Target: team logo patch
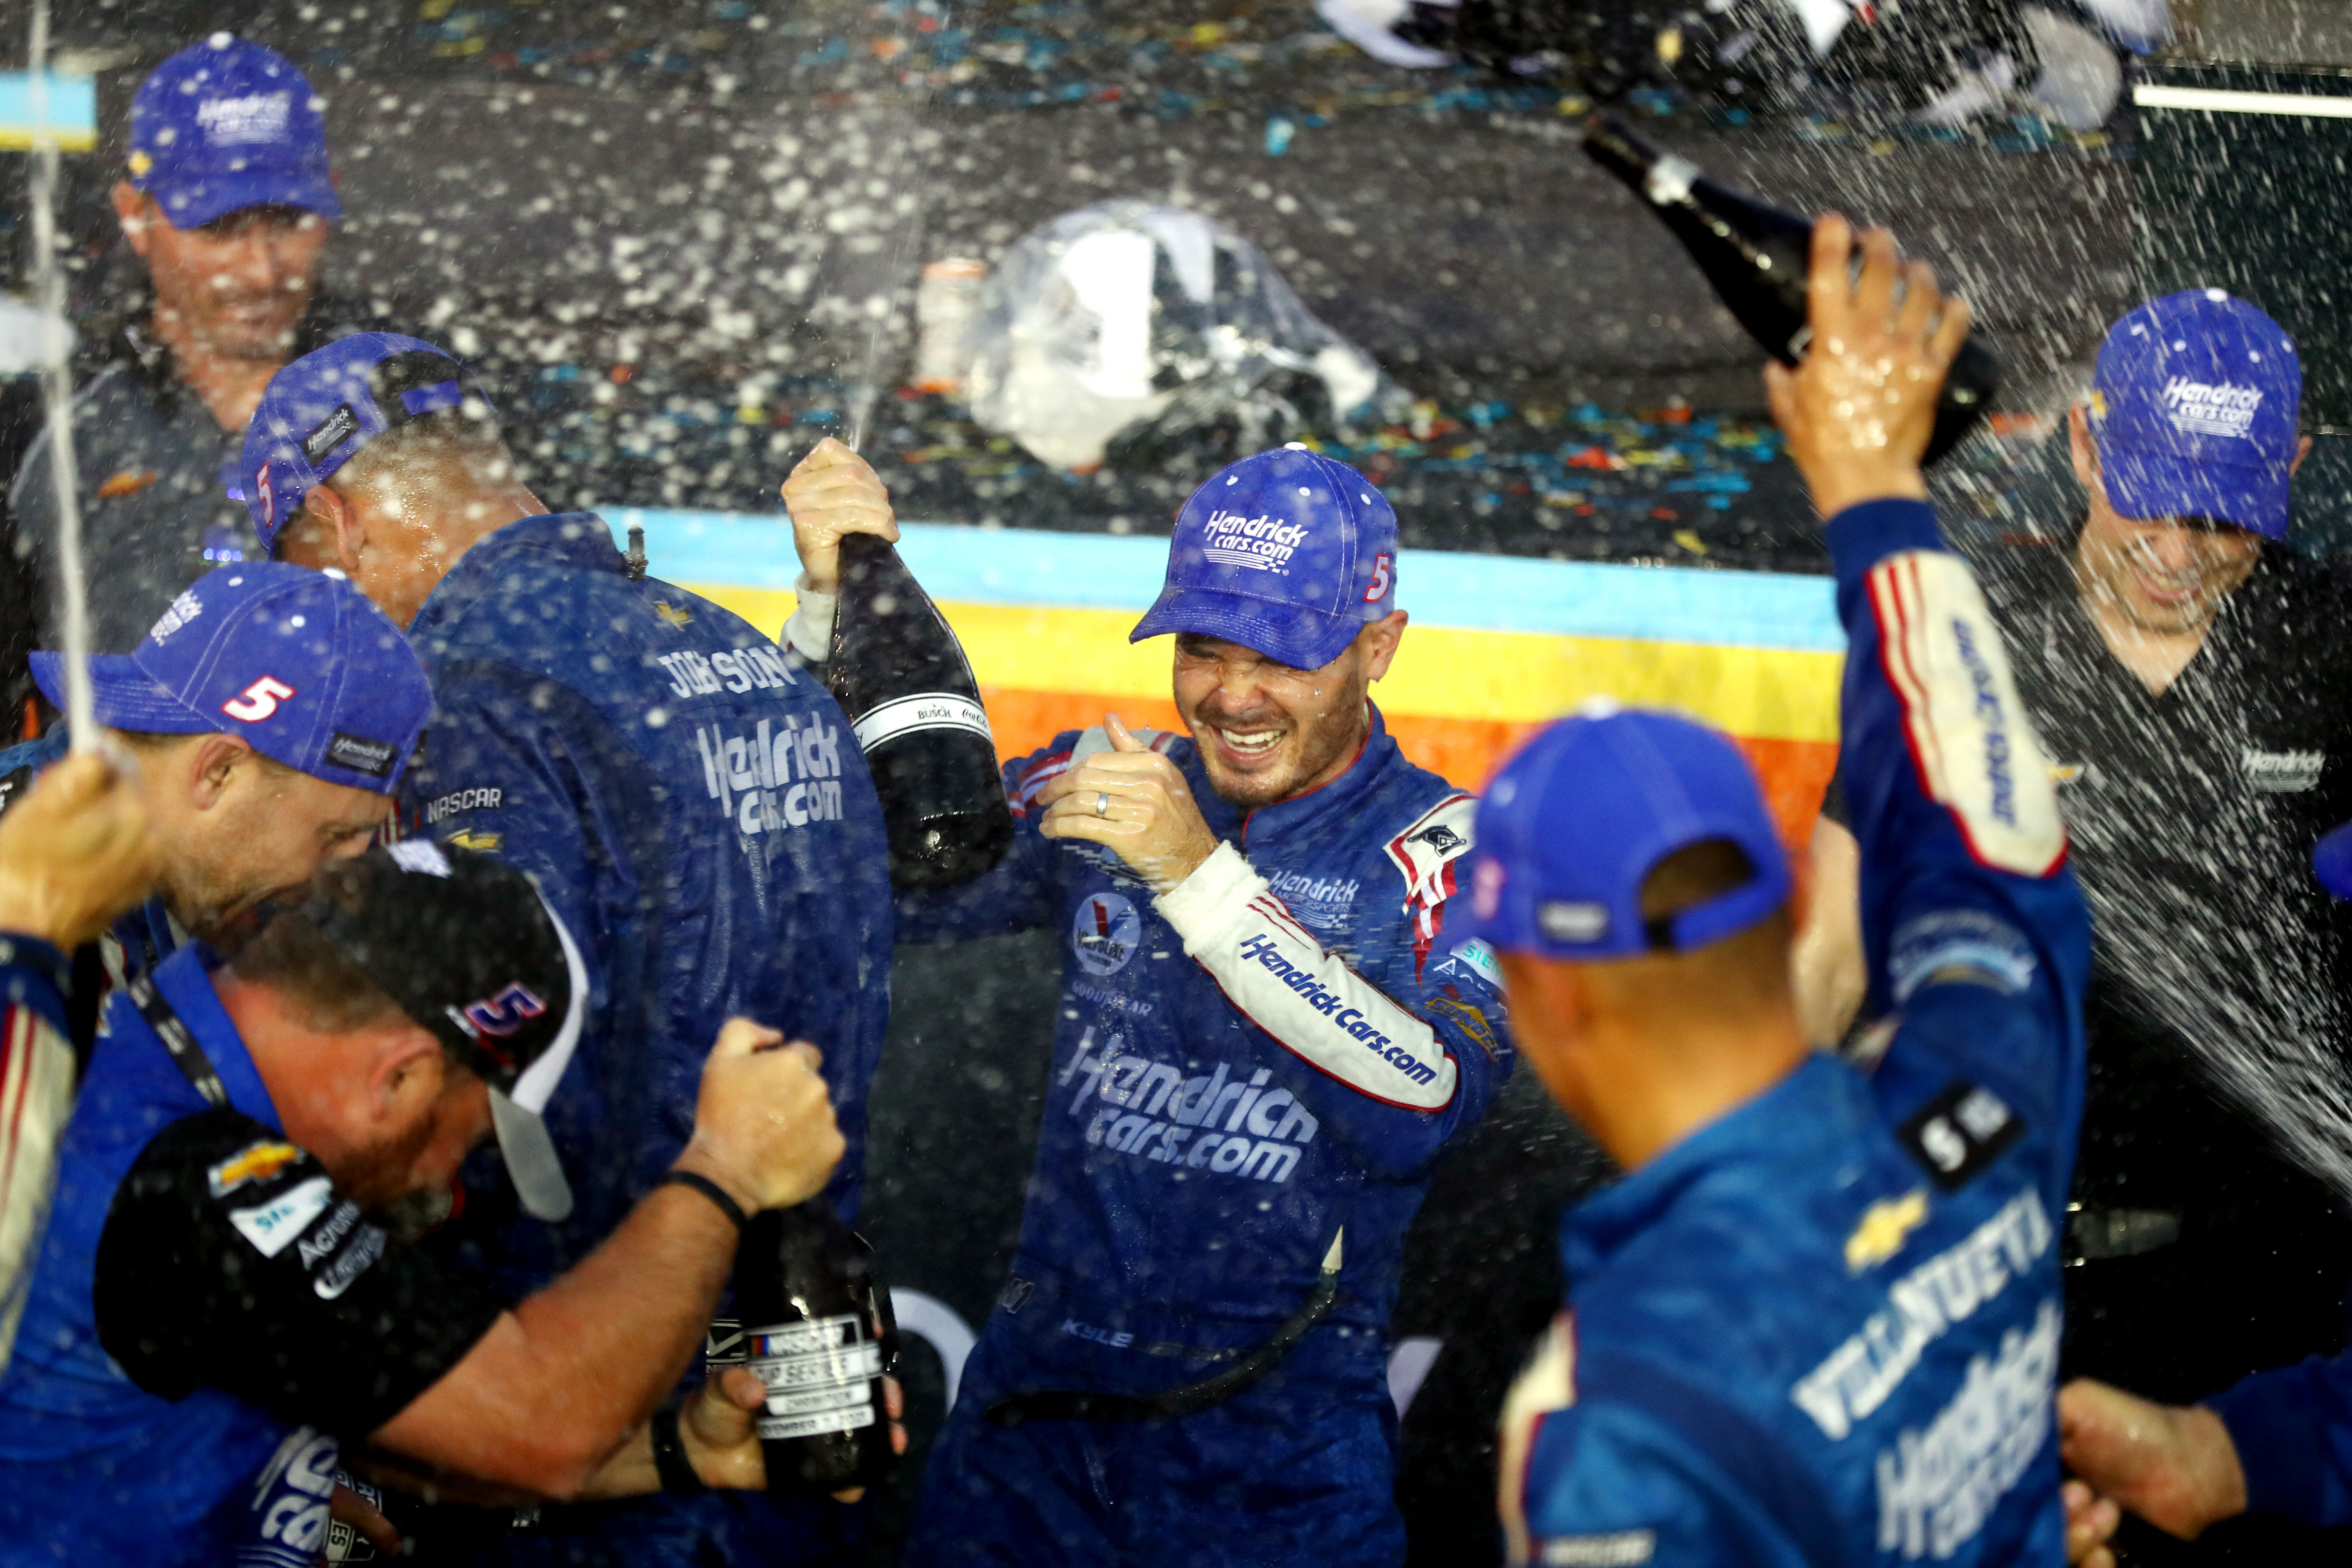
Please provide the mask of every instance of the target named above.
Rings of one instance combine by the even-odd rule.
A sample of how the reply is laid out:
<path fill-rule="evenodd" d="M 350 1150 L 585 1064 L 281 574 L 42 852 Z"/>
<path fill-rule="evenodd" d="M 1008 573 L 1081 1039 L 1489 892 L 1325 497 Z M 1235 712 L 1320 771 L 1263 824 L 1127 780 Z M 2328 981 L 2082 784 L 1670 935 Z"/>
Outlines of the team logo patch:
<path fill-rule="evenodd" d="M 115 499 L 137 493 L 153 484 L 160 475 L 153 469 L 137 470 L 124 469 L 114 474 L 102 482 L 95 493 L 99 500 Z"/>
<path fill-rule="evenodd" d="M 388 778 L 398 754 L 397 746 L 392 743 L 337 731 L 331 737 L 326 748 L 324 761 L 349 771 L 377 778 Z"/>
<path fill-rule="evenodd" d="M 2229 383 L 2204 384 L 2176 375 L 2168 381 L 2160 398 L 2167 416 L 2177 430 L 2184 434 L 2244 438 L 2250 435 L 2251 426 L 2263 395 L 2259 389 Z"/>
<path fill-rule="evenodd" d="M 341 405 L 303 439 L 302 447 L 304 454 L 314 466 L 343 442 L 361 429 L 361 422 L 349 405 Z"/>
<path fill-rule="evenodd" d="M 2256 790 L 2267 793 L 2301 793 L 2315 787 L 2325 765 L 2326 752 L 2315 750 L 2265 751 L 2250 747 L 2242 751 L 2242 766 L 2248 783 Z"/>
<path fill-rule="evenodd" d="M 331 1179 L 323 1174 L 303 1182 L 266 1204 L 230 1211 L 229 1221 L 264 1258 L 275 1258 L 327 1210 L 332 1201 Z"/>
<path fill-rule="evenodd" d="M 1251 519 L 1219 508 L 1204 524 L 1201 552 L 1205 561 L 1214 565 L 1265 572 L 1286 576 L 1293 554 L 1306 538 L 1307 528 L 1267 514 Z"/>
<path fill-rule="evenodd" d="M 478 853 L 494 853 L 503 846 L 503 835 L 499 833 L 463 829 L 446 837 L 442 842 L 450 847 Z"/>
<path fill-rule="evenodd" d="M 1081 902 L 1075 916 L 1072 931 L 1072 946 L 1081 966 L 1095 975 L 1108 975 L 1118 972 L 1129 962 L 1141 936 L 1141 920 L 1129 900 L 1117 893 L 1097 892 Z"/>
<path fill-rule="evenodd" d="M 289 1142 L 266 1141 L 254 1142 L 207 1170 L 207 1184 L 212 1196 L 219 1198 L 251 1182 L 269 1179 L 289 1164 L 302 1158 L 302 1151 Z"/>
<path fill-rule="evenodd" d="M 2008 1105 L 1989 1089 L 1958 1079 L 1899 1127 L 1897 1138 L 1940 1186 L 1948 1191 L 1960 1187 L 1990 1164 L 2024 1132 L 2024 1125 Z"/>
<path fill-rule="evenodd" d="M 148 635 L 151 640 L 162 645 L 172 635 L 200 616 L 203 610 L 201 600 L 194 590 L 190 589 L 180 594 L 153 625 Z"/>

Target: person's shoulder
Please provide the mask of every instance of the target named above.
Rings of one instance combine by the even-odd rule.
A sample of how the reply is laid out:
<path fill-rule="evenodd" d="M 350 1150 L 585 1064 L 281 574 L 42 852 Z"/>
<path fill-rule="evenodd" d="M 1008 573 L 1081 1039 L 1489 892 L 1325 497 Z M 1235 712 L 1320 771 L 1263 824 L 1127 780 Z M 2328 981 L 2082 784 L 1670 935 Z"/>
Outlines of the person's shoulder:
<path fill-rule="evenodd" d="M 222 1226 L 237 1235 L 258 1260 L 274 1258 L 332 1203 L 331 1180 L 313 1156 L 263 1123 L 232 1108 L 210 1108 L 167 1121 L 145 1141 L 113 1194 L 97 1260 L 101 1284 L 139 1279 L 151 1272 L 150 1265 L 182 1252 L 186 1237 Z"/>

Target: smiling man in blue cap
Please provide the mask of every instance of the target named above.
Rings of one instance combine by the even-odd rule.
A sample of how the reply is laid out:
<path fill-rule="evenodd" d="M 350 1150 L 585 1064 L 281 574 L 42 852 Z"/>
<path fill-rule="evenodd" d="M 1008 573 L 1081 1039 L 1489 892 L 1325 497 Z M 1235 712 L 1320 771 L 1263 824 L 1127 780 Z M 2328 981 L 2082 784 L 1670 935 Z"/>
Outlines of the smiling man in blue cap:
<path fill-rule="evenodd" d="M 1453 929 L 1497 949 L 1522 1048 L 1538 1075 L 1625 1173 L 1564 1219 L 1565 1310 L 1506 1405 L 1499 1479 L 1512 1563 L 1813 1568 L 1825 1563 L 2061 1564 L 2066 1549 L 2053 1396 L 2063 1326 L 2058 1245 L 2082 1101 L 2088 918 L 2070 870 L 2053 787 L 1973 574 L 1945 547 L 1918 468 L 1943 373 L 1967 332 L 1968 313 L 1878 230 L 1864 237 L 1858 287 L 1847 281 L 1853 231 L 1834 216 L 1817 226 L 1811 266 L 1812 349 L 1798 372 L 1768 372 L 1775 413 L 1828 527 L 1848 646 L 1841 755 L 1861 848 L 1861 910 L 1875 1028 L 1850 1061 L 1809 1048 L 1790 975 L 1793 879 L 1757 782 L 1730 740 L 1671 714 L 1630 711 L 1568 718 L 1538 735 L 1496 777 L 1478 815 L 1469 916 Z"/>
<path fill-rule="evenodd" d="M 313 300 L 331 226 L 344 216 L 331 174 L 320 98 L 293 62 L 262 46 L 221 32 L 174 54 L 149 74 L 131 103 L 127 166 L 111 196 L 130 255 L 122 270 L 142 276 L 86 321 L 75 405 L 75 447 L 94 647 L 126 653 L 178 593 L 215 564 L 259 555 L 250 524 L 223 491 L 222 473 L 269 377 L 285 363 L 334 331 Z M 8 493 L 16 552 L 30 574 L 26 647 L 57 647 L 56 499 L 51 440 L 45 432 L 31 448 Z"/>
<path fill-rule="evenodd" d="M 1477 1122 L 1511 1068 L 1497 995 L 1478 956 L 1446 955 L 1457 868 L 1469 847 L 1473 797 L 1405 759 L 1370 698 L 1402 640 L 1394 511 L 1361 473 L 1300 447 L 1253 455 L 1212 476 L 1185 503 L 1175 526 L 1163 591 L 1131 638 L 1173 634 L 1173 697 L 1190 736 L 1129 731 L 1114 715 L 1004 769 L 1019 830 L 1003 863 L 969 888 L 900 902 L 900 941 L 940 942 L 1037 928 L 1067 934 L 1052 1078 L 1013 1275 L 962 1373 L 960 1395 L 930 1459 L 908 1560 L 933 1564 L 1402 1563 L 1405 1531 L 1392 1499 L 1397 1421 L 1386 1382 L 1386 1331 L 1405 1236 L 1441 1150 Z M 792 633 L 796 647 L 821 648 L 830 607 L 805 593 Z"/>

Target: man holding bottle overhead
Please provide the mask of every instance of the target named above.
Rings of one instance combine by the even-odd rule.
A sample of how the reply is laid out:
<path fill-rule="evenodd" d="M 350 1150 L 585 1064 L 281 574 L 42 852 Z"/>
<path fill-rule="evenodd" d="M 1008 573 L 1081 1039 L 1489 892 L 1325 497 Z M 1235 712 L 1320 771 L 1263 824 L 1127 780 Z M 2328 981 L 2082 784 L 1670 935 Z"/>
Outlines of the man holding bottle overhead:
<path fill-rule="evenodd" d="M 930 1461 L 908 1559 L 929 1564 L 1132 1562 L 1400 1563 L 1404 1532 L 1391 1499 L 1396 1421 L 1385 1379 L 1385 1331 L 1404 1236 L 1442 1146 L 1482 1115 L 1512 1059 L 1488 964 L 1476 952 L 1448 955 L 1444 930 L 1474 799 L 1404 759 L 1369 698 L 1406 629 L 1396 598 L 1396 521 L 1384 498 L 1353 468 L 1295 447 L 1243 458 L 1201 486 L 1178 518 L 1164 592 L 1132 637 L 1174 633 L 1174 697 L 1192 735 L 1130 733 L 1114 715 L 1004 769 L 1018 830 L 1003 862 L 962 889 L 900 900 L 901 938 L 939 942 L 1045 927 L 1069 936 L 1036 1169 L 1014 1264 Z M 821 649 L 831 605 L 804 591 L 789 636 Z"/>
<path fill-rule="evenodd" d="M 593 994 L 578 1056 L 547 1112 L 570 1202 L 539 1203 L 479 1161 L 468 1170 L 465 1228 L 518 1288 L 549 1279 L 601 1244 L 673 1160 L 689 1134 L 701 1045 L 730 1015 L 748 1016 L 817 1044 L 849 1151 L 826 1194 L 845 1221 L 856 1214 L 866 1100 L 886 1022 L 892 922 L 879 805 L 845 717 L 823 686 L 738 616 L 634 567 L 593 513 L 552 514 L 522 483 L 480 385 L 445 352 L 415 339 L 372 333 L 342 340 L 291 363 L 272 381 L 247 435 L 243 474 L 257 529 L 274 552 L 299 564 L 340 568 L 408 634 L 432 677 L 436 713 L 402 797 L 404 825 L 442 843 L 492 854 L 532 872 L 566 925 L 582 931 Z M 856 1521 L 830 1503 L 781 1512 L 763 1498 L 661 1499 L 593 1514 L 551 1510 L 530 1530 L 492 1529 L 478 1547 L 503 1559 L 643 1564 L 685 1561 L 698 1550 L 746 1563 L 833 1552 Z M 878 487 L 811 504 L 817 521 L 843 508 L 887 532 L 888 506 Z"/>
<path fill-rule="evenodd" d="M 1864 237 L 1859 286 L 1848 281 L 1853 231 L 1834 216 L 1820 223 L 1811 257 L 1812 348 L 1799 371 L 1768 371 L 1776 418 L 1824 517 L 1847 633 L 1842 760 L 1856 818 L 1870 989 L 1885 1020 L 1851 1063 L 1809 1047 L 1790 977 L 1793 878 L 1752 774 L 1727 739 L 1666 713 L 1619 712 L 1563 720 L 1530 742 L 1496 779 L 1479 815 L 1471 910 L 1455 929 L 1497 949 L 1525 1051 L 1549 1089 L 1627 1173 L 1567 1215 L 1560 1242 L 1571 1298 L 1505 1408 L 1501 1472 L 1503 1515 L 1514 1563 L 1801 1567 L 1830 1563 L 2062 1563 L 2066 1548 L 2053 1395 L 2062 1322 L 2058 1243 L 2082 1103 L 2089 929 L 2048 773 L 1973 574 L 1943 543 L 1918 467 L 1940 382 L 1969 319 L 1881 230 Z"/>

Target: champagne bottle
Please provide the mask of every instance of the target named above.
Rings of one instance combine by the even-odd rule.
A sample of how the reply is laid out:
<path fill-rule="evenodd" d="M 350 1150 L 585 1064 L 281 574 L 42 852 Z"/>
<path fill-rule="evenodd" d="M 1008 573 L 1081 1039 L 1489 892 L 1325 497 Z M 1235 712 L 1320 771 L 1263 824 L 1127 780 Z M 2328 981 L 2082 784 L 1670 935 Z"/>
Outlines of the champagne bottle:
<path fill-rule="evenodd" d="M 865 1247 L 820 1199 L 754 1215 L 740 1241 L 734 1273 L 734 1302 L 741 1322 L 745 1366 L 766 1385 L 766 1404 L 755 1418 L 764 1454 L 769 1494 L 779 1497 L 818 1495 L 885 1482 L 894 1465 L 883 1381 L 885 1322 Z"/>
<path fill-rule="evenodd" d="M 1613 118 L 1589 127 L 1582 145 L 1591 157 L 1644 198 L 1697 262 L 1725 305 L 1756 341 L 1782 363 L 1793 366 L 1801 359 L 1810 339 L 1806 287 L 1813 225 L 1806 218 L 1763 205 L 1707 178 L 1690 162 L 1651 147 Z M 1958 444 L 1987 411 L 1999 384 L 2000 370 L 1994 356 L 1971 333 L 1947 372 L 1925 460 L 1932 463 Z"/>
<path fill-rule="evenodd" d="M 969 663 L 953 634 L 891 545 L 870 535 L 850 534 L 840 541 L 840 582 L 827 673 L 828 685 L 851 720 L 883 805 L 893 883 L 908 890 L 946 887 L 970 880 L 992 868 L 1012 840 L 1013 826 L 988 723 Z"/>

